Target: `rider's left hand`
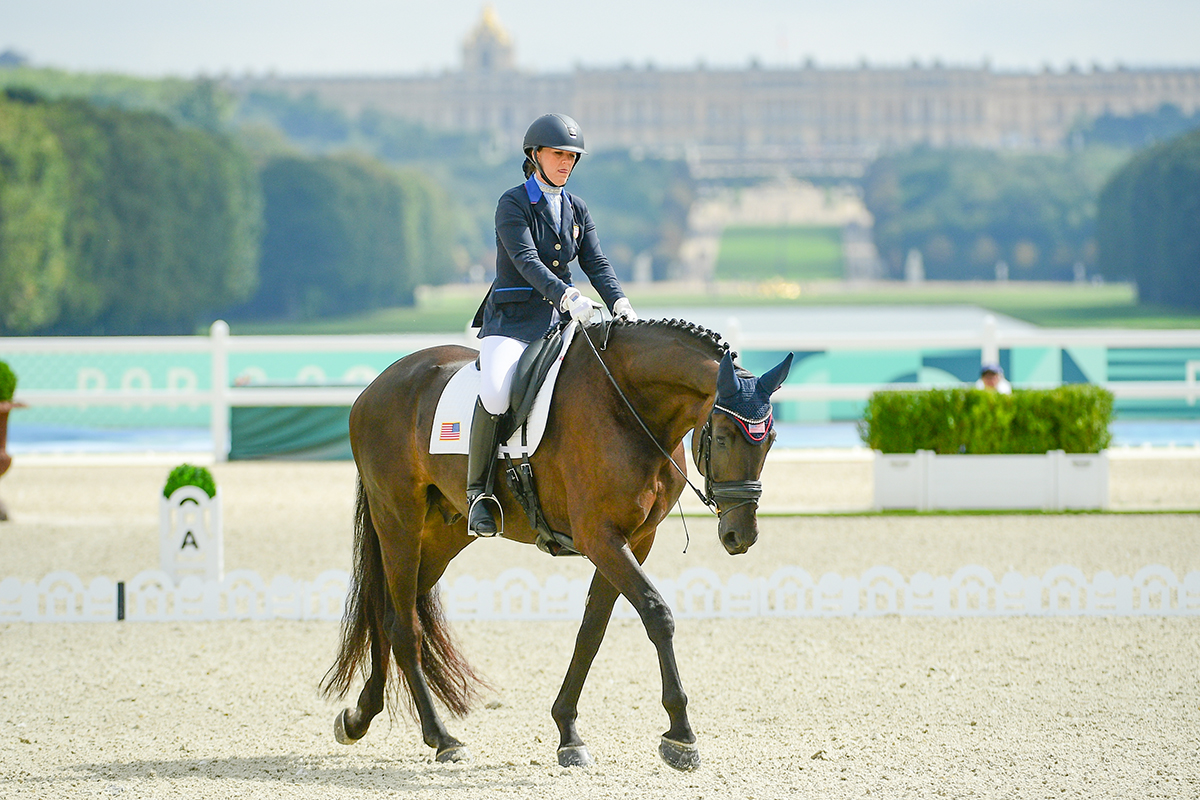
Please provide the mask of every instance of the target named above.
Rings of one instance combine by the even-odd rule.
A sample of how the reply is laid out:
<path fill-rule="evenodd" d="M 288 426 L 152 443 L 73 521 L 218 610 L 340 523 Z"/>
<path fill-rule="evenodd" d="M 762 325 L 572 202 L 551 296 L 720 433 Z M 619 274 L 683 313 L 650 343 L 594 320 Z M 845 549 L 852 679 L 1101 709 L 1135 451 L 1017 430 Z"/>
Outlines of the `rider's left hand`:
<path fill-rule="evenodd" d="M 638 317 L 631 304 L 627 298 L 622 297 L 615 302 L 612 310 L 615 316 L 629 322 L 634 322 L 638 321 Z"/>

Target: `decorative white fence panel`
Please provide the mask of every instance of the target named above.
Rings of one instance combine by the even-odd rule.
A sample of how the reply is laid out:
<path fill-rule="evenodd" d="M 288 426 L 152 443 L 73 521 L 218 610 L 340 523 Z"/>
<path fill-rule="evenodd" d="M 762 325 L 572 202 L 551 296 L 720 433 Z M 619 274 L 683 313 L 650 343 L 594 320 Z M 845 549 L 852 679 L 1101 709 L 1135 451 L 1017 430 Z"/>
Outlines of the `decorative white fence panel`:
<path fill-rule="evenodd" d="M 1166 566 L 1149 565 L 1130 577 L 1100 571 L 1090 580 L 1077 568 L 1063 565 L 1051 569 L 1039 577 L 1010 572 L 998 580 L 985 568 L 966 565 L 949 577 L 918 573 L 907 579 L 892 567 L 873 567 L 857 577 L 827 573 L 816 580 L 800 567 L 783 567 L 765 579 L 734 575 L 724 582 L 713 570 L 689 569 L 678 578 L 655 581 L 677 618 L 904 616 L 957 617 L 1052 616 L 1200 616 L 1200 572 L 1190 572 L 1181 580 Z M 148 569 L 125 583 L 98 576 L 87 587 L 71 572 L 53 572 L 34 584 L 10 578 L 0 582 L 0 622 L 210 621 L 283 619 L 336 621 L 342 617 L 350 575 L 340 569 L 323 572 L 312 582 L 278 576 L 268 584 L 254 571 L 232 571 L 219 581 L 189 576 L 176 585 L 165 572 Z M 544 583 L 526 569 L 511 569 L 491 580 L 463 576 L 440 585 L 447 618 L 463 620 L 576 620 L 582 617 L 588 582 L 551 575 Z M 633 608 L 622 598 L 613 613 L 618 617 L 635 618 Z"/>

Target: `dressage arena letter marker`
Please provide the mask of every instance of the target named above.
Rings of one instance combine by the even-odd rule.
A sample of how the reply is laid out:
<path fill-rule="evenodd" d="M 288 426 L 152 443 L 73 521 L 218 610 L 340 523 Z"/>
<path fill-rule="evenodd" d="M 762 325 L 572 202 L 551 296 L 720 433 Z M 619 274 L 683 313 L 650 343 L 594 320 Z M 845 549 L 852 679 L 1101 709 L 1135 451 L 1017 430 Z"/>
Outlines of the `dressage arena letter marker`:
<path fill-rule="evenodd" d="M 201 487 L 183 485 L 168 498 L 160 497 L 160 568 L 178 585 L 185 577 L 194 576 L 204 580 L 220 581 L 223 577 L 223 535 L 221 522 L 220 489 L 211 499 Z"/>

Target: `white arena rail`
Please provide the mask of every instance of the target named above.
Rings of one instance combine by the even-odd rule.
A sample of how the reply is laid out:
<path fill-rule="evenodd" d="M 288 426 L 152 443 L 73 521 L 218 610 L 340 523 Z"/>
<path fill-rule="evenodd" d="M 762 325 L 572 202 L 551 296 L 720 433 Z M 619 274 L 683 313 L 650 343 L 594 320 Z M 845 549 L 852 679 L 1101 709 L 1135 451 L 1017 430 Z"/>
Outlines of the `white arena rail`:
<path fill-rule="evenodd" d="M 258 406 L 350 406 L 362 390 L 362 385 L 291 386 L 287 387 L 230 385 L 229 355 L 253 352 L 306 353 L 331 352 L 386 352 L 399 356 L 426 347 L 448 344 L 472 346 L 476 341 L 470 334 L 386 335 L 231 336 L 226 322 L 216 321 L 207 336 L 131 337 L 0 337 L 0 359 L 10 354 L 69 353 L 193 353 L 210 355 L 212 390 L 127 388 L 119 390 L 18 390 L 16 400 L 34 406 L 127 406 L 131 404 L 205 405 L 210 407 L 210 424 L 215 460 L 222 461 L 227 457 L 230 408 Z M 1200 348 L 1200 330 L 1096 330 L 1052 329 L 1000 331 L 990 315 L 980 330 L 922 333 L 742 334 L 735 319 L 728 339 L 735 350 L 814 351 L 945 349 L 980 349 L 984 361 L 997 361 L 1000 349 L 1020 347 Z M 1192 406 L 1200 395 L 1200 360 L 1187 360 L 1184 381 L 1110 381 L 1103 385 L 1118 399 L 1184 399 Z M 844 400 L 865 401 L 873 392 L 890 388 L 911 390 L 933 387 L 928 384 L 784 384 L 774 398 L 797 401 Z M 1043 388 L 1055 384 L 1018 384 L 1023 388 Z"/>
<path fill-rule="evenodd" d="M 473 337 L 444 334 L 364 335 L 230 336 L 228 324 L 219 320 L 211 326 L 209 336 L 84 337 L 29 337 L 0 339 L 0 356 L 11 353 L 198 353 L 210 355 L 212 390 L 175 390 L 133 389 L 96 391 L 78 390 L 23 390 L 19 385 L 15 400 L 33 406 L 86 406 L 143 404 L 202 405 L 210 406 L 210 425 L 215 461 L 225 461 L 228 448 L 230 407 L 283 406 L 351 406 L 364 386 L 345 385 L 300 387 L 243 386 L 231 385 L 228 363 L 230 354 L 242 352 L 314 353 L 319 352 L 385 352 L 399 356 L 436 345 L 455 344 L 470 345 Z"/>

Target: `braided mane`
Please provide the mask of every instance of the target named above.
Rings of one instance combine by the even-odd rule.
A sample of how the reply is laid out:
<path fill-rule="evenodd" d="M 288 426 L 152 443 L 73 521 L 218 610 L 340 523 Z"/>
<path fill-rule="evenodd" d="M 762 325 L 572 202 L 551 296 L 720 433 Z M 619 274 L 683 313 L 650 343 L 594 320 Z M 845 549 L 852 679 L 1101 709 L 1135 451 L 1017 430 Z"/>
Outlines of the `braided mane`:
<path fill-rule="evenodd" d="M 730 344 L 724 341 L 721 334 L 686 320 L 673 318 L 668 320 L 660 319 L 641 319 L 633 323 L 618 319 L 617 324 L 632 327 L 645 327 L 678 331 L 690 335 L 699 341 L 713 348 L 716 352 L 716 357 L 719 361 L 730 349 Z"/>

